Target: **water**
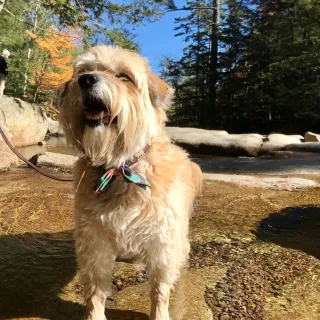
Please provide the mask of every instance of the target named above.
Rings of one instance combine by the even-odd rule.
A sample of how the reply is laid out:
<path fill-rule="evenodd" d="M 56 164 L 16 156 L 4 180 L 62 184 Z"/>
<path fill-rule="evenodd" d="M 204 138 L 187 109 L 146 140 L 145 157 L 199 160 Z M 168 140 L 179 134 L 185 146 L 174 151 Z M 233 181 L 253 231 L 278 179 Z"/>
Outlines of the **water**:
<path fill-rule="evenodd" d="M 23 147 L 17 148 L 17 149 L 22 155 L 28 159 L 29 159 L 33 156 L 39 153 L 43 153 L 47 151 L 64 154 L 67 154 L 74 155 L 75 153 L 71 147 L 67 146 L 66 140 L 65 137 L 50 137 L 46 142 L 46 144 L 42 146 L 34 145 Z"/>

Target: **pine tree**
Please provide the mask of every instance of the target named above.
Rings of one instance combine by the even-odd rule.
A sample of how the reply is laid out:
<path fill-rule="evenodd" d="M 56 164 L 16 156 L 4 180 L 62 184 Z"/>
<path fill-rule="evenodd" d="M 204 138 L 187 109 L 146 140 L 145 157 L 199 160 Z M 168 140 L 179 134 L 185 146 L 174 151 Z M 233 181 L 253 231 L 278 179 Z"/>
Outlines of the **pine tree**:
<path fill-rule="evenodd" d="M 319 111 L 319 88 L 316 83 L 319 73 L 320 17 L 320 7 L 317 1 L 310 1 L 300 0 L 296 1 L 282 0 L 267 1 L 253 1 L 259 14 L 253 14 L 252 21 L 252 32 L 248 44 L 252 49 L 248 59 L 252 65 L 253 74 L 249 79 L 251 100 L 256 102 L 259 117 L 258 121 L 265 124 L 265 130 L 277 130 L 292 131 L 294 127 L 301 130 L 311 129 L 312 123 L 319 123 L 320 118 Z"/>
<path fill-rule="evenodd" d="M 174 30 L 177 31 L 176 36 L 182 36 L 187 44 L 183 52 L 183 56 L 178 63 L 178 68 L 181 68 L 180 81 L 180 85 L 178 88 L 179 100 L 187 114 L 185 122 L 194 123 L 194 125 L 205 125 L 205 120 L 204 116 L 207 106 L 208 78 L 210 58 L 209 47 L 210 49 L 210 38 L 209 31 L 211 15 L 209 10 L 193 9 L 187 17 L 175 19 L 177 26 Z M 187 6 L 192 7 L 199 8 L 207 6 L 206 0 L 198 0 L 196 1 L 188 1 Z"/>

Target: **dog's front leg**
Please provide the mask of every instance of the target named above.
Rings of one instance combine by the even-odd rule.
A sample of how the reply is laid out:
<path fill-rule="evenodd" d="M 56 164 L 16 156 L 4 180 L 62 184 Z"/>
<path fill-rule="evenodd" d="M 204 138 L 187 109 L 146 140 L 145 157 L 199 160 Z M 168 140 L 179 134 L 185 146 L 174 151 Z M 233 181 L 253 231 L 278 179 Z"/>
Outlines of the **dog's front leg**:
<path fill-rule="evenodd" d="M 105 314 L 104 313 L 105 309 L 106 295 L 102 293 L 95 293 L 94 295 L 89 298 L 86 302 L 86 314 L 84 320 L 106 320 Z"/>
<path fill-rule="evenodd" d="M 84 293 L 86 301 L 86 313 L 85 320 L 105 320 L 105 307 L 106 297 L 111 294 L 111 288 L 112 272 L 115 260 L 113 256 L 109 256 L 108 253 L 100 253 L 99 255 L 90 258 L 92 265 L 86 264 L 85 268 L 80 263 L 80 269 L 81 281 L 84 286 Z"/>
<path fill-rule="evenodd" d="M 115 256 L 107 242 L 97 238 L 97 232 L 88 228 L 84 228 L 83 230 L 76 228 L 76 247 L 77 257 L 80 269 L 80 280 L 84 287 L 84 294 L 86 302 L 86 314 L 84 320 L 105 320 L 105 303 L 107 295 L 111 295 L 111 284 L 113 267 L 115 262 Z"/>
<path fill-rule="evenodd" d="M 155 278 L 151 283 L 151 293 L 150 291 L 151 299 L 151 310 L 150 319 L 153 320 L 170 320 L 169 313 L 169 302 L 170 290 L 172 286 L 166 283 L 164 283 L 158 282 Z"/>

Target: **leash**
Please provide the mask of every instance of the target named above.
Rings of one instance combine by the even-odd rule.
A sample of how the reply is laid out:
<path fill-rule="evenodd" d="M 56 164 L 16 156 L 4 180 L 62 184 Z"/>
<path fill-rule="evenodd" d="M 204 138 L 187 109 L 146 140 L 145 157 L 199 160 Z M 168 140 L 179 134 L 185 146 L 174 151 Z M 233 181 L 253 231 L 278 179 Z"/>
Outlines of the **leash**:
<path fill-rule="evenodd" d="M 0 132 L 4 140 L 10 149 L 24 162 L 29 166 L 41 174 L 51 179 L 58 181 L 66 182 L 70 182 L 74 180 L 72 179 L 67 179 L 54 176 L 48 173 L 43 172 L 43 171 L 32 163 L 27 159 L 19 152 L 18 152 L 9 140 L 4 132 L 0 125 Z"/>

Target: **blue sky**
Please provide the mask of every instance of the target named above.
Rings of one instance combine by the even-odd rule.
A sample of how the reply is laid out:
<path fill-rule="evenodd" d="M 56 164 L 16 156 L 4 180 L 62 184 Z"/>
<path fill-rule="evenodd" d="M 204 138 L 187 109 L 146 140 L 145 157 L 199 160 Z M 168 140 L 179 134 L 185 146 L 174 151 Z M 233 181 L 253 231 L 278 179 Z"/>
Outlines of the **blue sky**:
<path fill-rule="evenodd" d="M 145 26 L 136 28 L 135 32 L 137 36 L 136 40 L 140 43 L 142 56 L 148 57 L 149 63 L 154 71 L 158 71 L 160 62 L 164 56 L 168 56 L 173 59 L 178 60 L 182 55 L 182 49 L 186 46 L 181 37 L 174 37 L 173 27 L 175 27 L 174 18 L 183 16 L 187 14 L 185 11 L 179 11 L 175 12 L 167 12 L 161 20 L 153 23 L 149 23 Z M 176 0 L 175 3 L 177 7 L 181 7 L 187 3 L 183 0 Z"/>

